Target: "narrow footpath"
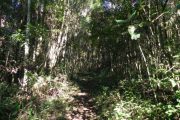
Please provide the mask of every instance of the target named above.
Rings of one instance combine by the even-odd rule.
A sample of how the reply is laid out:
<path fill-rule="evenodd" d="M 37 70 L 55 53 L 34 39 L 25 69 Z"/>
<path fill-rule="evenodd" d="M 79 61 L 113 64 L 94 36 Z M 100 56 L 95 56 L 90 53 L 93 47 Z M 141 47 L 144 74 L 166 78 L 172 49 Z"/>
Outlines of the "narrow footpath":
<path fill-rule="evenodd" d="M 80 91 L 78 92 L 74 95 L 73 96 L 74 100 L 73 100 L 71 105 L 73 106 L 71 111 L 68 112 L 66 116 L 67 120 L 97 120 L 96 110 L 94 100 L 90 92 L 92 88 L 91 88 L 92 86 L 90 81 L 76 81 L 77 83 L 75 84 L 79 84 L 81 87 L 80 86 Z"/>

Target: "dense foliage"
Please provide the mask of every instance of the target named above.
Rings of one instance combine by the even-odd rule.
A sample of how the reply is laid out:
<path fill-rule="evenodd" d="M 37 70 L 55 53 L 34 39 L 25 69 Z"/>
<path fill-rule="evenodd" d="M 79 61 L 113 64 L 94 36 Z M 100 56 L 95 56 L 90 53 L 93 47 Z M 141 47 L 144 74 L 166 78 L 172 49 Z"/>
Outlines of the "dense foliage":
<path fill-rule="evenodd" d="M 82 89 L 88 89 L 89 93 L 94 98 L 96 109 L 97 119 L 119 120 L 144 119 L 180 119 L 180 34 L 180 2 L 177 0 L 85 0 L 24 0 L 0 0 L 0 97 L 0 119 L 50 119 L 50 117 L 56 117 L 53 119 L 67 119 L 64 114 L 73 109 L 70 100 L 73 94 L 69 91 L 77 91 L 71 88 Z M 52 100 L 47 99 L 52 97 L 54 92 L 57 93 Z M 66 97 L 61 97 L 66 91 L 68 93 Z M 59 74 L 62 77 L 58 78 Z"/>

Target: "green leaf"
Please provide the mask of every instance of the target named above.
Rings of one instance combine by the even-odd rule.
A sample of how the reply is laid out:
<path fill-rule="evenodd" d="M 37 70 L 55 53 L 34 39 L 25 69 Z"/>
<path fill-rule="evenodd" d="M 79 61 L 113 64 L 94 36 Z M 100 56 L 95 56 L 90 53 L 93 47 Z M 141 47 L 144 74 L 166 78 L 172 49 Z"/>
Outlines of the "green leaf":
<path fill-rule="evenodd" d="M 14 41 L 24 41 L 25 40 L 25 36 L 19 28 L 16 32 L 11 35 L 11 39 Z"/>
<path fill-rule="evenodd" d="M 120 23 L 120 24 L 129 22 L 136 14 L 137 12 L 136 11 L 132 13 L 128 18 L 129 19 L 123 20 L 114 20 L 118 23 Z"/>
<path fill-rule="evenodd" d="M 136 29 L 135 26 L 131 25 L 129 26 L 128 27 L 128 31 L 131 36 L 132 33 L 133 35 Z"/>
<path fill-rule="evenodd" d="M 171 82 L 173 88 L 174 87 L 176 86 L 176 83 L 174 79 L 170 79 L 169 81 Z"/>
<path fill-rule="evenodd" d="M 140 38 L 140 34 L 133 34 L 131 37 L 131 39 L 136 40 L 139 38 Z"/>
<path fill-rule="evenodd" d="M 123 23 L 127 23 L 129 21 L 127 20 L 115 20 L 116 22 L 122 24 Z"/>
<path fill-rule="evenodd" d="M 128 31 L 131 36 L 132 41 L 133 40 L 138 40 L 136 39 L 140 38 L 140 34 L 135 33 L 136 27 L 132 25 L 131 24 L 128 28 Z"/>
<path fill-rule="evenodd" d="M 128 19 L 130 20 L 135 16 L 137 12 L 135 10 Z"/>

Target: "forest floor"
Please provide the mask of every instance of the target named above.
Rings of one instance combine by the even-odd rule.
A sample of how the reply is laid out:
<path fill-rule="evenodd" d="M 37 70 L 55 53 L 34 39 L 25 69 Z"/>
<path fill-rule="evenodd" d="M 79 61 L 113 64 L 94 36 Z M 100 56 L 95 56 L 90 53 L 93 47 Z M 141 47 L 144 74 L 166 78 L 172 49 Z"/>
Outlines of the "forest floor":
<path fill-rule="evenodd" d="M 69 120 L 96 120 L 97 118 L 97 109 L 95 105 L 95 99 L 92 94 L 95 89 L 95 87 L 94 82 L 90 80 L 85 78 L 83 78 L 79 79 L 73 80 L 74 84 L 78 85 L 79 91 L 74 94 L 73 96 L 74 100 L 71 102 L 72 110 L 68 112 L 67 111 L 66 118 Z"/>
<path fill-rule="evenodd" d="M 39 113 L 37 113 L 38 118 L 52 120 L 57 120 L 61 119 L 70 120 L 97 120 L 97 113 L 96 115 L 97 110 L 95 102 L 95 99 L 92 94 L 95 89 L 94 86 L 94 82 L 90 80 L 85 77 L 76 79 L 73 79 L 69 80 L 66 76 L 60 75 L 61 76 L 51 79 L 53 78 L 43 78 L 38 78 L 38 80 L 34 85 L 38 86 L 39 87 L 35 90 L 33 86 L 32 88 L 32 92 L 33 90 L 35 97 L 39 96 L 38 99 L 40 99 L 37 101 L 41 104 L 43 104 L 38 107 L 42 108 Z M 43 105 L 44 104 L 39 102 L 44 101 L 45 105 Z M 44 114 L 48 114 L 45 117 Z M 37 82 L 40 81 L 42 82 Z M 42 112 L 45 111 L 47 112 Z"/>
<path fill-rule="evenodd" d="M 95 96 L 92 96 L 96 90 L 96 83 L 86 77 L 75 79 L 69 80 L 66 75 L 59 75 L 58 77 L 38 76 L 35 75 L 30 78 L 32 83 L 28 86 L 28 91 L 19 90 L 18 86 L 12 86 L 10 87 L 5 84 L 1 83 L 0 88 L 1 92 L 0 93 L 0 120 L 8 119 L 25 120 L 43 119 L 44 120 L 98 120 L 97 110 L 98 112 L 97 107 L 95 101 Z M 12 87 L 14 89 L 8 89 Z M 4 112 L 7 111 L 9 112 Z"/>
<path fill-rule="evenodd" d="M 167 111 L 165 115 L 164 112 L 169 110 L 168 105 L 161 104 L 153 102 L 154 101 L 153 96 L 151 98 L 149 92 L 145 99 L 142 95 L 144 95 L 143 91 L 150 88 L 147 84 L 143 84 L 141 80 L 132 81 L 128 82 L 125 80 L 119 84 L 118 89 L 112 85 L 112 81 L 108 79 L 104 79 L 100 82 L 101 78 L 94 75 L 89 74 L 73 76 L 74 77 L 70 78 L 66 75 L 59 75 L 55 77 L 49 76 L 40 76 L 32 74 L 29 78 L 30 83 L 28 85 L 26 91 L 22 90 L 18 85 L 14 84 L 9 85 L 5 82 L 0 83 L 0 120 L 64 120 L 94 120 L 105 119 L 108 117 L 114 120 L 125 119 L 134 119 L 134 115 L 136 119 L 153 118 L 166 118 Z M 179 118 L 179 112 L 177 112 L 177 117 L 174 119 Z M 174 108 L 180 104 L 178 103 Z M 164 106 L 167 108 L 165 110 Z"/>
<path fill-rule="evenodd" d="M 73 94 L 74 100 L 71 102 L 72 110 L 67 112 L 66 117 L 69 120 L 93 120 L 97 119 L 96 110 L 94 103 L 94 102 L 93 98 L 89 92 L 89 90 L 85 89 L 84 90 L 80 90 L 80 92 L 77 92 L 74 96 Z"/>

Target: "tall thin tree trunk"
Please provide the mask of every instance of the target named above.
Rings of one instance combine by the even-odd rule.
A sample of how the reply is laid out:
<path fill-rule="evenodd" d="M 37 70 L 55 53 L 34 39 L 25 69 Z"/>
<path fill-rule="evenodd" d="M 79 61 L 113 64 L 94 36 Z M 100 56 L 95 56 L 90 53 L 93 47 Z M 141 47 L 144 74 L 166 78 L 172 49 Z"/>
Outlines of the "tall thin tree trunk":
<path fill-rule="evenodd" d="M 1 27 L 1 19 L 2 21 L 1 15 L 1 11 L 0 14 L 0 29 Z"/>
<path fill-rule="evenodd" d="M 142 57 L 146 67 L 148 78 L 150 77 L 150 72 L 147 60 L 144 53 L 140 44 L 138 42 L 138 46 Z"/>
<path fill-rule="evenodd" d="M 28 0 L 27 7 L 27 16 L 26 31 L 26 37 L 24 49 L 24 77 L 22 82 L 21 83 L 22 87 L 25 88 L 27 84 L 28 77 L 27 76 L 27 68 L 25 66 L 29 65 L 28 64 L 29 48 L 29 33 L 30 29 L 29 31 L 30 17 L 30 12 L 31 0 Z"/>
<path fill-rule="evenodd" d="M 64 56 L 66 43 L 68 38 L 67 37 L 68 31 L 69 29 L 68 20 L 70 13 L 68 0 L 65 0 L 64 2 L 64 6 L 65 4 L 66 6 L 64 10 L 63 21 L 61 27 L 61 31 L 59 33 L 57 40 L 53 40 L 50 44 L 50 48 L 48 52 L 48 68 L 49 66 L 51 70 L 56 64 L 59 57 L 62 56 L 63 59 Z"/>

